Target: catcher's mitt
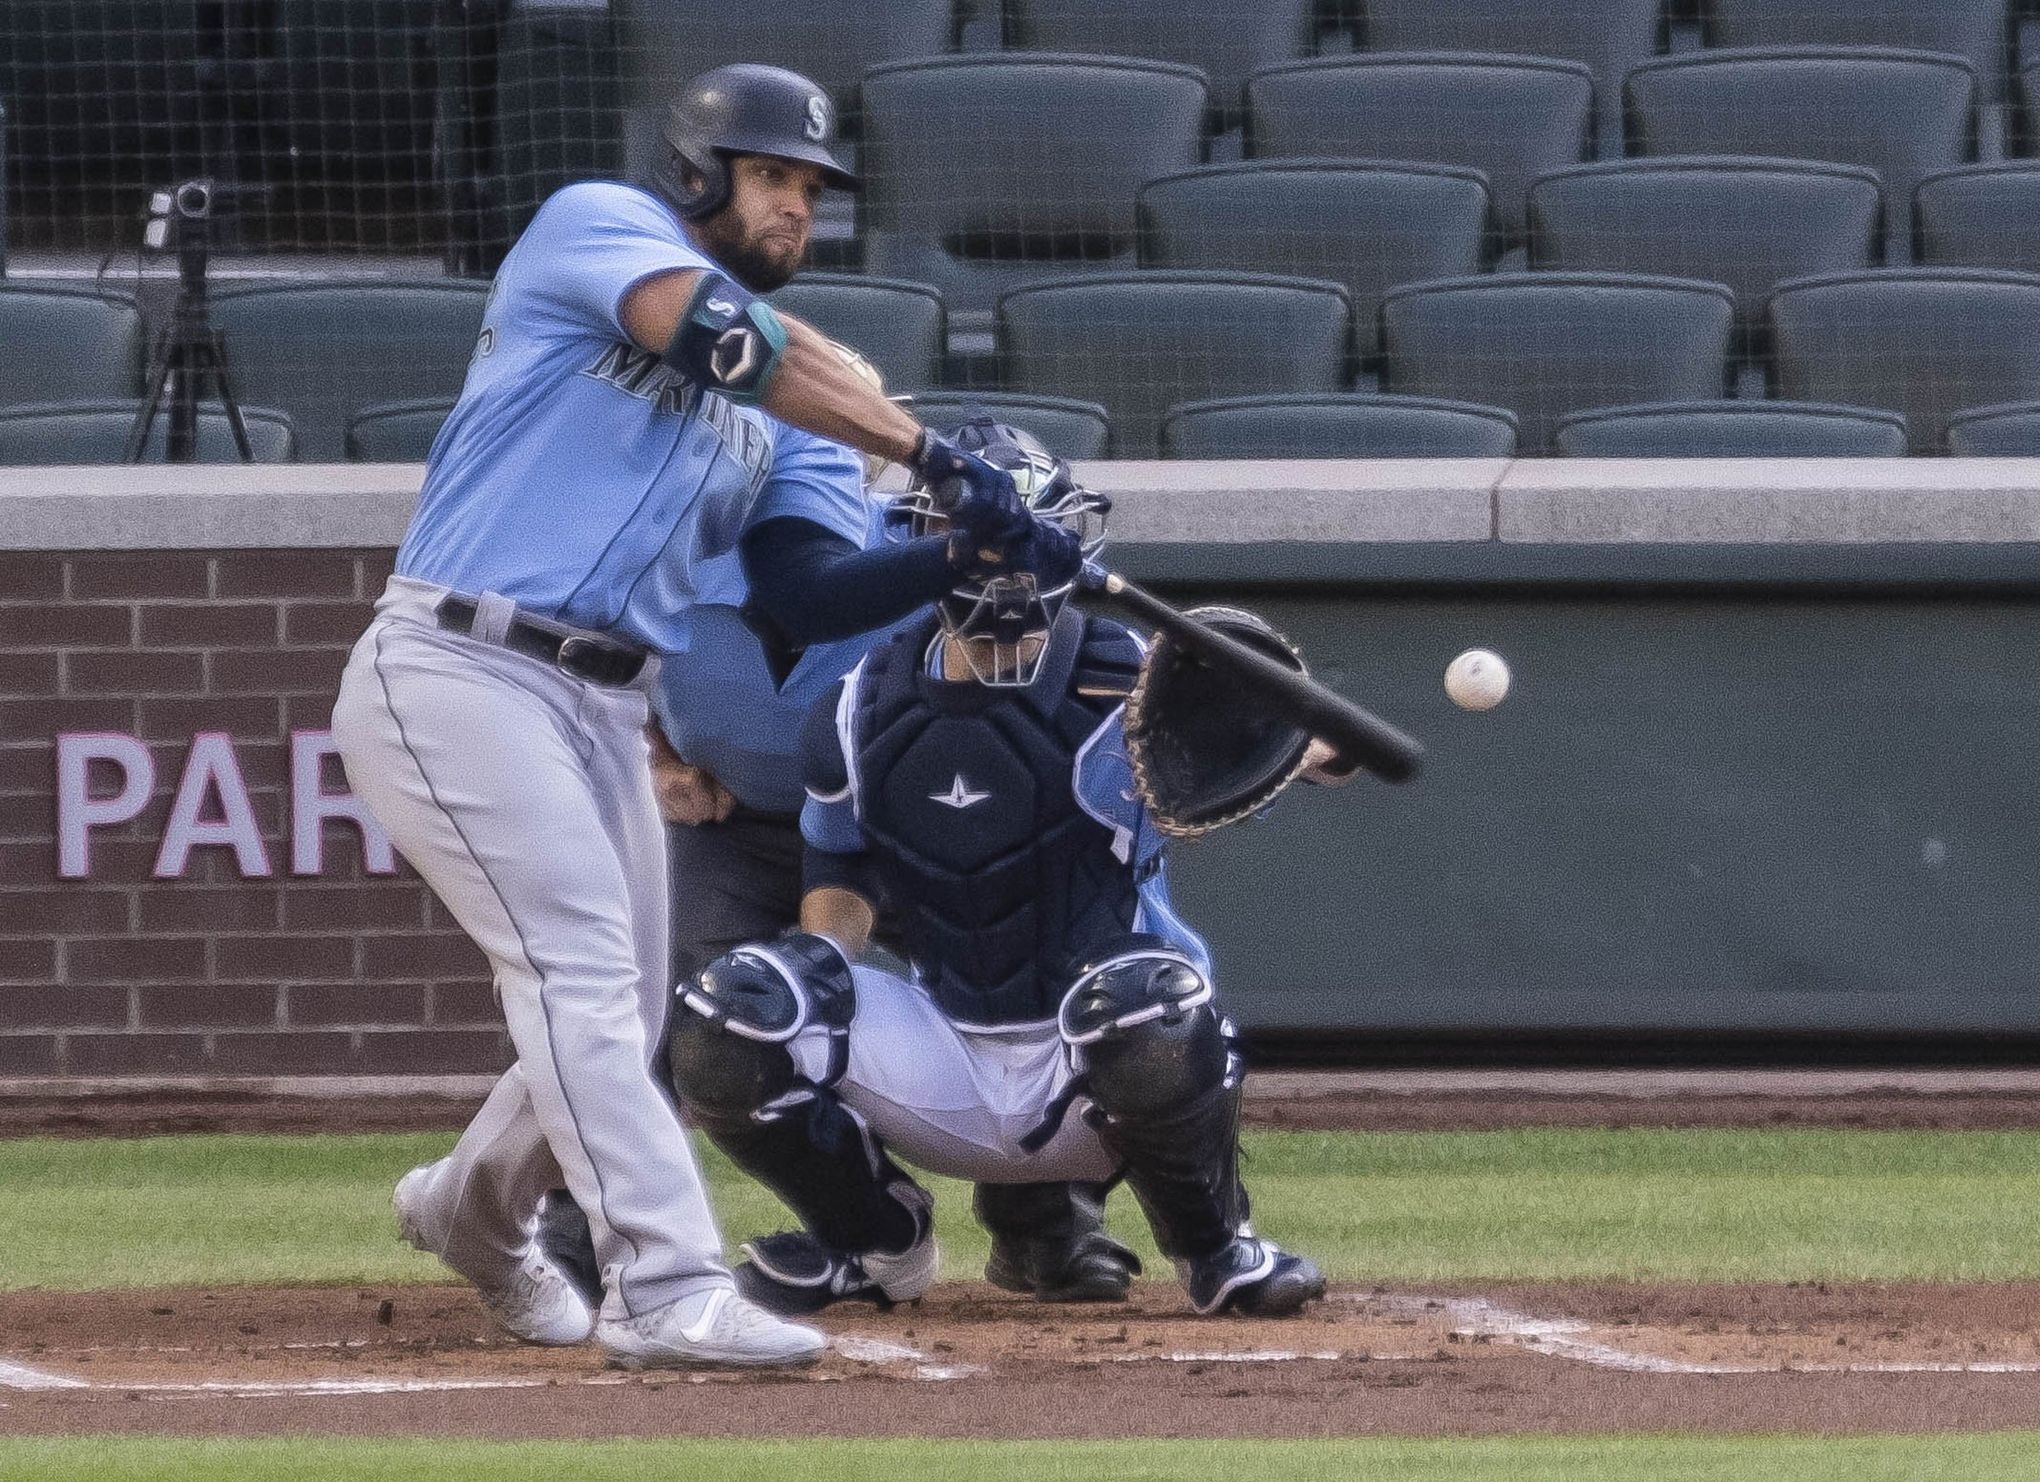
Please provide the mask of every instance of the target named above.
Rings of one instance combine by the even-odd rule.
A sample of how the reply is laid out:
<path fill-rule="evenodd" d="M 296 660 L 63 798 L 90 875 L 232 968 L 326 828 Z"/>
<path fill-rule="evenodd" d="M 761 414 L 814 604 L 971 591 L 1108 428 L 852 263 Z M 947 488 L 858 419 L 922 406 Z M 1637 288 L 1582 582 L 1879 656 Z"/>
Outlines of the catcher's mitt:
<path fill-rule="evenodd" d="M 1137 791 L 1160 830 L 1174 837 L 1197 837 L 1249 817 L 1267 805 L 1303 771 L 1310 738 L 1302 728 L 1256 709 L 1254 695 L 1225 672 L 1186 650 L 1164 631 L 1155 637 L 1125 709 L 1125 733 Z M 1301 672 L 1307 672 L 1298 649 L 1256 614 L 1231 607 L 1207 606 L 1187 614 Z"/>

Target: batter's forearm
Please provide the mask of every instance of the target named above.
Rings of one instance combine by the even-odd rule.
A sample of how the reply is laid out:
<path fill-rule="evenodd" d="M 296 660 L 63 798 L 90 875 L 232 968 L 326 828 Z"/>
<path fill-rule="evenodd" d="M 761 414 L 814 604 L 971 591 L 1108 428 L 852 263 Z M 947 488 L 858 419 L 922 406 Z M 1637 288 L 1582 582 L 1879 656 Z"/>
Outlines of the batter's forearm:
<path fill-rule="evenodd" d="M 856 892 L 840 886 L 824 886 L 808 891 L 801 902 L 800 930 L 827 936 L 839 945 L 847 957 L 854 959 L 861 954 L 868 942 L 875 923 L 875 912 L 870 902 Z"/>
<path fill-rule="evenodd" d="M 911 457 L 922 430 L 919 422 L 855 373 L 820 332 L 797 318 L 780 314 L 788 339 L 765 387 L 761 405 L 786 422 L 836 442 L 898 462 Z M 625 297 L 620 310 L 624 326 L 639 347 L 664 356 L 703 278 L 698 269 L 661 274 L 637 284 Z"/>
<path fill-rule="evenodd" d="M 792 425 L 864 452 L 902 463 L 911 457 L 922 430 L 918 421 L 859 376 L 831 347 L 826 336 L 797 318 L 782 316 L 789 337 L 779 365 L 761 400 L 765 409 Z"/>

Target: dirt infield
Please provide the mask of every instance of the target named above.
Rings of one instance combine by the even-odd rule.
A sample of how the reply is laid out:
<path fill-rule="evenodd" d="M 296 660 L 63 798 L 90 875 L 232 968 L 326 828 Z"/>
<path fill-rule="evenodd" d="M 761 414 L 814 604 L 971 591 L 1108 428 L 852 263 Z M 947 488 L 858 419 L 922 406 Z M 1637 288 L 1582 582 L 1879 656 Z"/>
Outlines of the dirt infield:
<path fill-rule="evenodd" d="M 948 1287 L 913 1308 L 842 1308 L 826 1317 L 835 1346 L 819 1366 L 795 1375 L 671 1374 L 632 1376 L 603 1370 L 594 1349 L 536 1350 L 502 1340 L 466 1289 L 448 1287 L 19 1294 L 0 1297 L 0 1433 L 455 1434 L 483 1437 L 914 1435 L 965 1437 L 1293 1436 L 1650 1430 L 1867 1432 L 1989 1429 L 2040 1424 L 2040 1286 L 1738 1287 L 1525 1286 L 1442 1293 L 1346 1289 L 1307 1317 L 1282 1323 L 1187 1318 L 1174 1286 L 1149 1282 L 1129 1305 L 1048 1310 L 973 1283 Z"/>

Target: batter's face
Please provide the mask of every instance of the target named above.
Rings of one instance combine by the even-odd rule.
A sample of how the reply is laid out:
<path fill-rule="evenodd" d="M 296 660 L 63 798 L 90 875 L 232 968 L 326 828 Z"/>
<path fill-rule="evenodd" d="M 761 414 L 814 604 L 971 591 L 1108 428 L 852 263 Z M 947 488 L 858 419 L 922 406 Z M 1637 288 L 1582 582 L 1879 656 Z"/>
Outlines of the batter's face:
<path fill-rule="evenodd" d="M 731 198 L 725 206 L 697 224 L 702 246 L 750 291 L 764 293 L 781 287 L 792 278 L 804 258 L 823 185 L 822 171 L 815 164 L 757 155 L 737 155 L 731 161 Z"/>

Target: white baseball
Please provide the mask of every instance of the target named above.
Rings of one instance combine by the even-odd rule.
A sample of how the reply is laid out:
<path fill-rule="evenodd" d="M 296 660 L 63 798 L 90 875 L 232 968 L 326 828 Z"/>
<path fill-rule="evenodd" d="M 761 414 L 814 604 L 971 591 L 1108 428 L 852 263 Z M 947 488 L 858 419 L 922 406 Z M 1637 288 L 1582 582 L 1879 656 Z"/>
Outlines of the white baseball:
<path fill-rule="evenodd" d="M 1509 667 L 1501 656 L 1489 650 L 1476 648 L 1460 653 L 1445 670 L 1444 687 L 1449 697 L 1457 706 L 1470 711 L 1486 711 L 1500 704 L 1508 692 L 1511 677 Z"/>

